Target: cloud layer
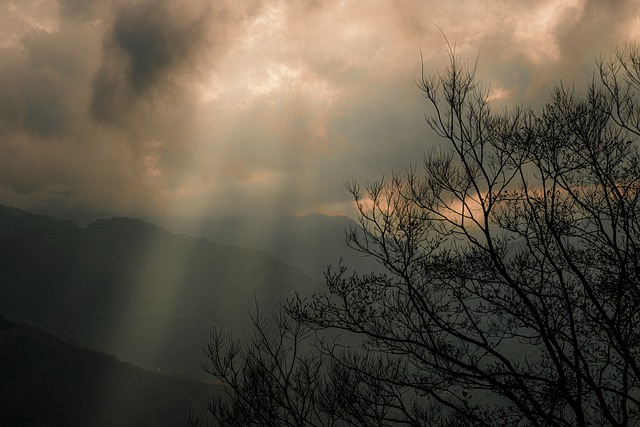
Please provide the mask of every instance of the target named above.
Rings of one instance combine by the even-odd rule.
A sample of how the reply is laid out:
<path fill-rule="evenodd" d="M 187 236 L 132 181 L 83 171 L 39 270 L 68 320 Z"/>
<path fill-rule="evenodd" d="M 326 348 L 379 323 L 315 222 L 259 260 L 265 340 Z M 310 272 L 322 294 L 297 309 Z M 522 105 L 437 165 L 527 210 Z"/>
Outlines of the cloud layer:
<path fill-rule="evenodd" d="M 504 0 L 447 2 L 401 1 L 360 2 L 353 0 L 264 1 L 76 0 L 25 0 L 0 2 L 0 188 L 0 202 L 74 218 L 96 215 L 185 216 L 266 213 L 348 213 L 350 202 L 343 180 L 375 178 L 415 161 L 435 142 L 422 120 L 426 107 L 413 81 L 419 77 L 421 50 L 429 73 L 447 65 L 442 30 L 463 57 L 473 60 L 479 55 L 479 78 L 490 85 L 495 101 L 506 104 L 540 104 L 559 79 L 583 85 L 593 70 L 595 58 L 637 38 L 640 4 L 632 1 L 601 2 L 594 0 L 515 2 Z"/>

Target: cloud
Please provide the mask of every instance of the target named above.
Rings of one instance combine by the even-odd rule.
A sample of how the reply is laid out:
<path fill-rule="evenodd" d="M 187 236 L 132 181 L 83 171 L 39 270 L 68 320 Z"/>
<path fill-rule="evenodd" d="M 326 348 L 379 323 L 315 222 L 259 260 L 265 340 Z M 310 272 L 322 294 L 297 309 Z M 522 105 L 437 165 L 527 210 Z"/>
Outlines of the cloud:
<path fill-rule="evenodd" d="M 96 75 L 93 88 L 92 111 L 95 119 L 111 122 L 119 120 L 121 115 L 128 115 L 131 107 L 140 99 L 159 92 L 168 93 L 178 85 L 179 77 L 195 71 L 197 60 L 207 43 L 207 28 L 212 24 L 209 20 L 208 9 L 204 8 L 193 11 L 179 4 L 165 0 L 152 0 L 140 2 L 128 3 L 119 8 L 104 41 L 102 52 L 102 64 Z"/>
<path fill-rule="evenodd" d="M 12 57 L 13 61 L 9 60 L 0 64 L 0 89 L 3 95 L 0 101 L 0 123 L 2 128 L 8 131 L 19 129 L 41 135 L 58 134 L 67 127 L 69 120 L 68 108 L 64 100 L 66 92 L 66 87 L 58 72 L 48 67 L 29 66 L 28 58 Z M 29 69 L 28 73 L 24 73 L 24 69 Z"/>
<path fill-rule="evenodd" d="M 0 202 L 67 215 L 94 213 L 145 216 L 214 214 L 310 212 L 320 209 L 336 212 L 353 208 L 342 181 L 374 179 L 418 161 L 437 140 L 428 130 L 422 114 L 430 112 L 414 82 L 420 72 L 420 51 L 424 55 L 427 74 L 446 67 L 446 46 L 439 27 L 466 60 L 478 60 L 478 78 L 489 85 L 495 105 L 541 105 L 559 79 L 583 84 L 590 75 L 596 57 L 634 39 L 638 29 L 636 3 L 622 0 L 605 5 L 592 0 L 513 2 L 507 0 L 446 2 L 432 1 L 372 2 L 365 7 L 358 0 L 291 1 L 279 0 L 173 2 L 169 0 L 25 0 L 0 4 L 0 187 Z"/>
<path fill-rule="evenodd" d="M 100 17 L 104 17 L 105 9 L 107 9 L 111 6 L 110 2 L 102 0 L 59 0 L 58 3 L 61 15 L 65 18 L 83 20 L 90 20 L 99 19 Z"/>

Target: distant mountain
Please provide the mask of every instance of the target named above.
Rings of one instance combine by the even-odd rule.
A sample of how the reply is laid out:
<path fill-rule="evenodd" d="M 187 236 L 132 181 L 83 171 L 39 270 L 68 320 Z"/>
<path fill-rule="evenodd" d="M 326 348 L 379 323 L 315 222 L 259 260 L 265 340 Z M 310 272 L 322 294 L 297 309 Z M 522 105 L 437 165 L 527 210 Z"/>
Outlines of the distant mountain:
<path fill-rule="evenodd" d="M 329 265 L 337 266 L 341 258 L 348 269 L 365 273 L 382 271 L 382 267 L 369 257 L 365 257 L 360 253 L 346 246 L 343 241 L 345 230 L 359 227 L 355 222 L 345 216 L 330 216 L 317 214 L 302 216 L 286 216 L 270 219 L 257 217 L 211 219 L 185 226 L 190 234 L 203 235 L 220 244 L 235 245 L 264 251 L 310 275 L 314 280 L 322 282 L 324 278 L 324 273 Z"/>
<path fill-rule="evenodd" d="M 218 386 L 192 382 L 149 372 L 121 362 L 112 356 L 108 356 L 93 350 L 73 345 L 37 328 L 10 321 L 0 315 L 0 420 L 3 426 L 58 426 L 62 427 L 87 426 L 173 426 L 186 425 L 190 408 L 203 408 L 206 400 L 220 391 Z"/>
<path fill-rule="evenodd" d="M 17 209 L 0 205 L 0 313 L 37 323 L 58 335 L 102 350 L 137 365 L 191 377 L 199 375 L 202 351 L 212 327 L 221 327 L 242 338 L 251 333 L 250 313 L 258 300 L 262 312 L 269 313 L 293 291 L 308 292 L 322 287 L 300 271 L 260 251 L 216 244 L 208 240 L 173 234 L 149 223 L 129 218 L 99 220 L 82 229 L 70 222 L 33 214 Z"/>

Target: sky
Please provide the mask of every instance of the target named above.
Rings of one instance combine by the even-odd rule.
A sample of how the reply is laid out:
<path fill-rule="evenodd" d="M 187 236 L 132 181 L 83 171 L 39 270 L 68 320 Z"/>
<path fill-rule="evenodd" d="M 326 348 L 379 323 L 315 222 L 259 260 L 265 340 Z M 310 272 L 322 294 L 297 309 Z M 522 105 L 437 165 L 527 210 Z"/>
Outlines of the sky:
<path fill-rule="evenodd" d="M 150 218 L 306 214 L 353 215 L 356 210 L 343 182 L 354 180 L 365 183 L 417 162 L 438 142 L 423 120 L 429 109 L 416 84 L 423 66 L 428 75 L 447 66 L 445 34 L 465 61 L 478 61 L 478 79 L 487 85 L 496 107 L 543 104 L 552 88 L 562 80 L 581 88 L 592 75 L 596 59 L 637 40 L 640 33 L 640 1 L 551 0 L 456 0 L 263 0 L 0 0 L 0 203 L 76 220 L 123 215 Z"/>

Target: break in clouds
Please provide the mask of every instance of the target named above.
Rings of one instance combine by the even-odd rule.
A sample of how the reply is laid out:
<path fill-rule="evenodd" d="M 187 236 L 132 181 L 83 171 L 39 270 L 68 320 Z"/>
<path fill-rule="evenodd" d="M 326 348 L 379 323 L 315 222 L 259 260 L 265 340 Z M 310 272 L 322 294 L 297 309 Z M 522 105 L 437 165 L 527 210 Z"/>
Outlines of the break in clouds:
<path fill-rule="evenodd" d="M 440 28 L 465 60 L 478 60 L 478 78 L 488 85 L 495 105 L 536 105 L 544 101 L 551 88 L 561 80 L 583 87 L 593 71 L 596 58 L 635 40 L 640 29 L 640 3 L 629 1 L 460 2 L 386 1 L 362 3 L 357 1 L 213 1 L 24 0 L 0 2 L 0 176 L 0 203 L 73 218 L 97 215 L 179 216 L 298 213 L 350 213 L 350 201 L 342 181 L 375 179 L 421 159 L 423 153 L 437 142 L 424 123 L 425 105 L 414 82 L 420 75 L 420 51 L 428 74 L 446 66 L 446 47 Z"/>

